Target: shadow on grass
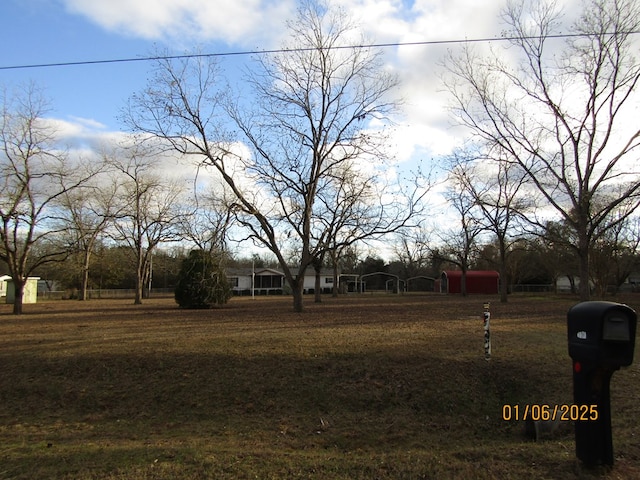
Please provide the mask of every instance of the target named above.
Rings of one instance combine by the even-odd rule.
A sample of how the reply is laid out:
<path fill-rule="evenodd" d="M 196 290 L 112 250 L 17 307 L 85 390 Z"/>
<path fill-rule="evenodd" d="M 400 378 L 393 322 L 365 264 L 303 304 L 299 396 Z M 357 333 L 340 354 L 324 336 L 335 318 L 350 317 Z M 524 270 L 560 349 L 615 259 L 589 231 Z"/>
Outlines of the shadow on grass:
<path fill-rule="evenodd" d="M 448 360 L 420 352 L 382 352 L 353 355 L 322 355 L 309 358 L 283 355 L 240 356 L 166 353 L 46 357 L 2 354 L 3 372 L 0 382 L 0 429 L 2 468 L 7 478 L 82 477 L 91 464 L 104 475 L 112 469 L 126 470 L 133 479 L 136 469 L 161 468 L 169 479 L 173 467 L 189 470 L 196 479 L 200 473 L 214 469 L 218 476 L 243 452 L 271 452 L 271 462 L 282 463 L 277 473 L 292 476 L 296 460 L 283 461 L 302 452 L 316 452 L 299 467 L 308 473 L 318 456 L 341 455 L 351 478 L 417 478 L 421 467 L 425 477 L 459 470 L 461 479 L 479 463 L 473 454 L 481 444 L 509 451 L 513 447 L 517 458 L 535 454 L 520 450 L 524 441 L 521 424 L 502 420 L 502 405 L 540 401 L 546 391 L 562 388 L 551 379 L 548 369 L 543 372 L 514 361 L 471 359 Z M 394 458 L 394 452 L 403 452 L 387 473 L 366 465 L 374 458 Z M 558 472 L 558 464 L 538 457 L 537 470 L 541 477 L 555 477 Z M 408 457 L 414 458 L 414 464 L 401 470 Z M 446 458 L 455 459 L 456 465 L 447 464 Z M 486 472 L 501 465 L 496 461 Z"/>

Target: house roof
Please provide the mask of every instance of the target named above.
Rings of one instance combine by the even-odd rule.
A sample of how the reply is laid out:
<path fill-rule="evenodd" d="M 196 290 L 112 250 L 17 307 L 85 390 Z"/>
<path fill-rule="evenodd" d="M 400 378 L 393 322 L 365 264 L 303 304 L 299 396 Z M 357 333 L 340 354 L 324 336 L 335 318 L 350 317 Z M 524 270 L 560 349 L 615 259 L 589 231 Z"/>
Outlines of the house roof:
<path fill-rule="evenodd" d="M 250 276 L 253 272 L 257 275 L 275 275 L 282 276 L 285 274 L 275 269 L 267 268 L 257 268 L 253 269 L 250 267 L 245 267 L 243 268 L 227 268 L 225 273 L 229 276 Z"/>
<path fill-rule="evenodd" d="M 226 271 L 227 276 L 250 276 L 253 272 L 257 275 L 279 275 L 284 276 L 284 273 L 278 270 L 271 268 L 256 268 L 253 271 L 251 267 L 244 267 L 242 268 L 227 268 Z M 321 275 L 326 276 L 333 276 L 333 269 L 329 268 L 321 268 Z M 315 271 L 312 267 L 306 269 L 305 276 L 315 276 Z M 291 268 L 295 276 L 295 274 L 297 267 L 291 267 Z"/>

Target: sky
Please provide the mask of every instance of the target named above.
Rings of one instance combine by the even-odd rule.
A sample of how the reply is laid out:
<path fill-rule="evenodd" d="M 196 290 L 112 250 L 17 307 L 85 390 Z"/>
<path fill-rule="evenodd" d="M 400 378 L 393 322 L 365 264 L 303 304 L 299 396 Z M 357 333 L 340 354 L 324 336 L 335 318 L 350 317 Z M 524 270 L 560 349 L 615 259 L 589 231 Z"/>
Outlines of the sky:
<path fill-rule="evenodd" d="M 32 81 L 44 89 L 45 95 L 52 102 L 49 117 L 59 122 L 69 144 L 82 145 L 116 137 L 124 127 L 118 118 L 128 98 L 145 87 L 153 63 L 142 59 L 163 50 L 172 55 L 199 51 L 205 53 L 230 53 L 275 49 L 281 46 L 286 33 L 285 22 L 295 16 L 297 0 L 0 0 L 0 86 L 9 89 Z M 410 43 L 455 41 L 484 38 L 499 39 L 502 31 L 499 14 L 505 0 L 329 0 L 332 4 L 344 7 L 372 44 L 394 44 L 383 49 L 387 66 L 396 72 L 400 81 L 397 94 L 404 102 L 396 118 L 391 143 L 399 163 L 410 169 L 424 161 L 435 162 L 463 140 L 458 131 L 452 129 L 447 110 L 447 100 L 438 77 L 439 63 L 449 49 L 457 48 L 459 44 L 408 45 Z M 253 67 L 251 55 L 224 55 L 221 65 L 231 83 L 239 80 L 240 72 Z M 110 61 L 127 59 L 131 61 L 45 67 L 36 65 Z M 565 0 L 574 5 L 578 0 Z"/>
<path fill-rule="evenodd" d="M 118 118 L 128 98 L 145 87 L 153 63 L 142 60 L 161 51 L 177 55 L 197 51 L 208 53 L 229 53 L 276 49 L 281 46 L 286 34 L 285 22 L 295 16 L 298 0 L 49 0 L 0 0 L 0 87 L 10 88 L 35 81 L 52 104 L 49 117 L 55 120 L 67 145 L 79 148 L 119 138 L 124 127 Z M 399 83 L 397 95 L 404 102 L 396 118 L 390 143 L 401 170 L 412 171 L 425 162 L 435 163 L 463 139 L 451 127 L 446 107 L 447 102 L 438 79 L 438 63 L 454 44 L 390 46 L 382 49 L 388 67 L 397 73 Z M 331 4 L 342 7 L 373 44 L 397 44 L 500 37 L 499 13 L 504 0 L 329 0 Z M 232 84 L 239 80 L 240 72 L 252 68 L 252 55 L 223 56 L 221 66 Z M 40 65 L 118 60 L 134 61 L 34 67 Z"/>
<path fill-rule="evenodd" d="M 285 30 L 284 22 L 295 14 L 296 0 L 245 0 L 237 2 L 217 0 L 3 0 L 0 6 L 0 85 L 9 88 L 32 81 L 43 88 L 53 107 L 49 115 L 64 122 L 71 136 L 99 136 L 123 129 L 117 117 L 128 98 L 145 86 L 151 62 L 135 61 L 81 65 L 22 68 L 3 68 L 18 66 L 142 58 L 154 55 L 158 48 L 174 55 L 197 50 L 208 53 L 224 53 L 272 49 L 280 46 Z M 373 43 L 401 43 L 500 37 L 498 14 L 501 2 L 469 0 L 331 0 L 346 9 Z M 449 47 L 442 45 L 406 46 L 384 48 L 387 63 L 399 74 L 400 82 L 398 94 L 405 102 L 397 121 L 395 143 L 400 161 L 446 153 L 457 140 L 450 130 L 443 96 L 436 78 L 436 64 Z M 251 55 L 224 56 L 222 66 L 233 79 L 244 67 L 251 68 Z"/>

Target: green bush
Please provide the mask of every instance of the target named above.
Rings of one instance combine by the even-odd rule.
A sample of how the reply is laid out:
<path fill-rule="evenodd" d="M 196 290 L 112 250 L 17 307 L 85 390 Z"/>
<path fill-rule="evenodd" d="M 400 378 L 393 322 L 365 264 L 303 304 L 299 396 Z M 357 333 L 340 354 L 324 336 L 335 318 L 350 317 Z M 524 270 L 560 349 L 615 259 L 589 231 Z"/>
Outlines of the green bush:
<path fill-rule="evenodd" d="M 175 299 L 181 308 L 210 308 L 215 305 L 224 305 L 232 295 L 231 289 L 220 263 L 211 253 L 203 250 L 194 250 L 183 260 L 175 292 Z"/>

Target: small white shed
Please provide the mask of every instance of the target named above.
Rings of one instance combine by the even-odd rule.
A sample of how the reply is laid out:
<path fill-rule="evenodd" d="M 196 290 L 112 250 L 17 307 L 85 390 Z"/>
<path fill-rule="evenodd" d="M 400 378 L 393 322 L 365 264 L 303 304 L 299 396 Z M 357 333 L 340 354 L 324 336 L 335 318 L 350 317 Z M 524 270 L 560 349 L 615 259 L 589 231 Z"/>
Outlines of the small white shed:
<path fill-rule="evenodd" d="M 38 283 L 39 277 L 29 277 L 25 285 L 23 295 L 23 304 L 32 304 L 37 302 Z M 13 304 L 15 300 L 15 286 L 12 278 L 10 276 L 6 283 L 6 304 Z"/>
<path fill-rule="evenodd" d="M 11 281 L 11 276 L 7 275 L 4 275 L 0 276 L 0 297 L 6 297 L 7 287 L 7 283 L 10 279 Z"/>

